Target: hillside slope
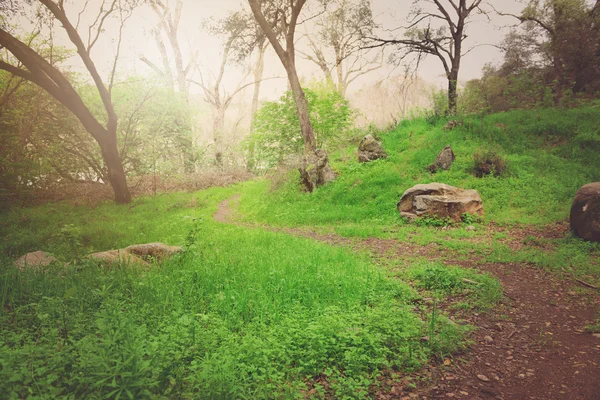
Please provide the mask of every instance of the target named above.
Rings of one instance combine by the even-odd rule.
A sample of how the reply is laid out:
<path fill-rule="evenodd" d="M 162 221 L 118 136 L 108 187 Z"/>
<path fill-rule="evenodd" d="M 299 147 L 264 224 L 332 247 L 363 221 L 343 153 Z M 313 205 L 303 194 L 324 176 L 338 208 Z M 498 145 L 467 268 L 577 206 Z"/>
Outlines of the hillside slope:
<path fill-rule="evenodd" d="M 394 129 L 379 135 L 390 158 L 360 165 L 356 159 L 356 142 L 331 154 L 331 161 L 339 176 L 337 181 L 311 194 L 299 191 L 295 170 L 291 171 L 285 183 L 276 189 L 266 181 L 248 188 L 240 203 L 242 212 L 250 219 L 281 225 L 321 225 L 335 223 L 362 223 L 388 225 L 398 223 L 400 219 L 395 206 L 403 192 L 417 183 L 441 182 L 456 186 L 478 190 L 483 199 L 486 213 L 485 220 L 503 224 L 543 224 L 566 219 L 574 195 L 579 187 L 586 183 L 600 180 L 600 103 L 570 110 L 556 109 L 520 110 L 484 116 L 472 116 L 460 118 L 462 125 L 450 131 L 443 130 L 446 119 L 423 118 L 404 121 Z M 476 178 L 473 173 L 473 153 L 492 149 L 505 158 L 509 172 L 499 177 Z M 457 156 L 451 170 L 431 175 L 426 167 L 433 162 L 437 154 L 449 143 Z"/>

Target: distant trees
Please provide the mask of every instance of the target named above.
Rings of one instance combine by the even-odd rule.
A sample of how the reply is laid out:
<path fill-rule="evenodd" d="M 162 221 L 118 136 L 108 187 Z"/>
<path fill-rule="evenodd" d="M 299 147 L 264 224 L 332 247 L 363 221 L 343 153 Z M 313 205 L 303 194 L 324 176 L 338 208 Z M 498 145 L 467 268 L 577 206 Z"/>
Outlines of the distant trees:
<path fill-rule="evenodd" d="M 220 64 L 217 72 L 212 80 L 205 79 L 201 71 L 199 80 L 189 79 L 203 90 L 204 100 L 212 106 L 213 114 L 213 141 L 216 165 L 222 166 L 224 154 L 225 119 L 227 110 L 236 96 L 249 86 L 255 86 L 253 97 L 251 115 L 255 114 L 258 107 L 259 93 L 264 71 L 264 56 L 266 49 L 266 38 L 256 23 L 252 15 L 242 11 L 230 12 L 226 17 L 208 24 L 208 29 L 210 33 L 221 38 L 223 42 L 223 47 Z M 227 67 L 232 63 L 240 63 L 251 56 L 253 52 L 257 52 L 257 62 L 243 77 L 231 92 L 225 91 L 226 73 Z M 253 71 L 254 81 L 246 82 L 247 78 Z"/>
<path fill-rule="evenodd" d="M 456 113 L 458 104 L 458 80 L 462 58 L 469 50 L 464 48 L 464 41 L 467 37 L 466 31 L 467 23 L 475 12 L 484 12 L 481 8 L 482 0 L 414 0 L 412 9 L 410 14 L 408 26 L 403 27 L 404 37 L 388 38 L 368 37 L 373 43 L 370 47 L 386 46 L 391 45 L 397 47 L 401 53 L 396 56 L 396 60 L 403 60 L 409 55 L 416 55 L 419 59 L 428 55 L 432 55 L 438 58 L 444 69 L 448 82 L 448 112 L 452 114 Z"/>
<path fill-rule="evenodd" d="M 512 17 L 519 23 L 506 37 L 502 46 L 504 50 L 504 62 L 499 66 L 488 65 L 484 70 L 482 78 L 468 82 L 466 90 L 472 107 L 498 111 L 513 108 L 559 105 L 568 105 L 578 97 L 595 96 L 600 90 L 600 2 L 591 3 L 583 0 L 545 0 L 543 1 L 530 1 L 520 14 L 510 14 L 497 10 L 498 14 Z"/>
<path fill-rule="evenodd" d="M 39 0 L 34 2 L 41 7 L 37 16 L 41 21 L 45 18 L 59 22 L 65 30 L 78 55 L 93 81 L 102 103 L 106 118 L 99 119 L 85 103 L 74 87 L 68 75 L 59 70 L 54 64 L 51 50 L 48 55 L 35 49 L 28 43 L 21 40 L 4 26 L 0 26 L 0 46 L 7 49 L 13 59 L 5 57 L 0 59 L 0 68 L 20 78 L 34 83 L 43 89 L 73 113 L 98 144 L 107 171 L 106 176 L 113 189 L 116 203 L 128 203 L 131 199 L 122 162 L 117 148 L 117 136 L 118 120 L 112 99 L 112 95 L 122 39 L 123 27 L 136 5 L 136 1 L 113 0 L 107 8 L 101 7 L 94 22 L 88 29 L 89 34 L 86 43 L 78 31 L 79 19 L 74 25 L 67 15 L 63 1 L 55 2 L 51 0 Z M 104 23 L 111 17 L 117 18 L 120 26 L 117 39 L 116 53 L 107 83 L 103 80 L 91 56 L 91 51 L 104 31 Z"/>
<path fill-rule="evenodd" d="M 309 45 L 310 51 L 301 53 L 303 57 L 315 63 L 322 71 L 326 80 L 333 83 L 341 95 L 345 97 L 348 86 L 358 78 L 383 66 L 383 52 L 374 55 L 362 46 L 362 41 L 365 36 L 372 36 L 376 24 L 373 18 L 370 0 L 333 0 L 328 2 L 328 10 L 317 18 L 314 29 L 305 35 Z"/>
<path fill-rule="evenodd" d="M 551 83 L 558 102 L 566 91 L 577 93 L 593 93 L 600 90 L 600 2 L 596 1 L 592 4 L 584 0 L 546 0 L 542 1 L 530 1 L 519 16 L 500 12 L 501 15 L 509 15 L 519 20 L 522 28 L 512 32 L 506 39 L 506 60 L 504 68 L 518 68 L 519 61 L 525 64 L 521 67 L 531 66 L 538 61 L 545 67 L 546 81 Z"/>

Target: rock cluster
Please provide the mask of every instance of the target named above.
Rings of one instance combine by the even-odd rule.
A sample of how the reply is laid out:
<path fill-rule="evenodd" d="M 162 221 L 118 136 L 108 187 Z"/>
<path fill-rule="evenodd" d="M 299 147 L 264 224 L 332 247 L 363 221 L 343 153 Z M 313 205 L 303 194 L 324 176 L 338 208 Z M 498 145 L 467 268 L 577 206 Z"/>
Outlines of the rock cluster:
<path fill-rule="evenodd" d="M 32 268 L 36 269 L 45 267 L 49 265 L 54 262 L 58 261 L 55 257 L 42 251 L 34 251 L 26 254 L 20 257 L 14 262 L 15 266 L 21 270 L 28 268 Z"/>
<path fill-rule="evenodd" d="M 149 243 L 129 246 L 123 249 L 111 250 L 89 254 L 85 258 L 107 267 L 130 266 L 139 266 L 146 267 L 153 261 L 161 262 L 177 253 L 181 251 L 181 247 L 175 246 L 171 246 L 161 243 Z M 41 251 L 35 251 L 37 252 L 27 253 L 15 261 L 15 266 L 22 270 L 26 268 L 38 268 L 47 266 L 54 262 L 59 262 L 57 259 L 50 255 Z"/>

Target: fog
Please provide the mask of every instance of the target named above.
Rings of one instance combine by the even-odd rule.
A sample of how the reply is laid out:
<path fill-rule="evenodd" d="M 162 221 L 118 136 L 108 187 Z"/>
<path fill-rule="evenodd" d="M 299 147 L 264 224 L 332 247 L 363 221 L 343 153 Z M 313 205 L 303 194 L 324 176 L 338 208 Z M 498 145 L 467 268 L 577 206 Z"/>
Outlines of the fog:
<path fill-rule="evenodd" d="M 199 54 L 197 74 L 201 73 L 208 78 L 218 69 L 223 42 L 207 33 L 205 26 L 208 21 L 223 18 L 229 12 L 249 8 L 247 2 L 239 0 L 184 0 L 183 11 L 179 32 L 184 59 L 188 59 L 196 50 Z M 497 47 L 514 21 L 494 14 L 488 5 L 488 15 L 474 15 L 467 29 L 466 48 L 476 47 L 462 60 L 460 82 L 479 77 L 483 66 L 487 63 L 499 63 L 503 54 Z M 160 65 L 160 53 L 149 31 L 158 24 L 158 18 L 149 6 L 141 6 L 126 23 L 118 70 L 119 78 L 132 74 L 147 74 L 153 71 L 139 59 L 143 56 Z M 398 36 L 397 28 L 406 24 L 407 18 L 413 4 L 413 0 L 372 0 L 372 7 L 375 21 L 379 24 L 378 34 L 383 38 Z M 99 69 L 106 75 L 110 70 L 115 55 L 118 26 L 117 21 L 106 21 L 106 32 L 102 34 L 94 48 L 92 56 Z M 437 85 L 445 85 L 445 78 L 439 60 L 431 56 L 421 62 L 418 73 L 421 78 Z M 392 65 L 386 62 L 382 68 L 358 79 L 349 89 L 350 93 L 357 91 L 363 84 L 384 80 L 388 77 L 401 72 L 402 66 Z M 277 99 L 288 86 L 284 78 L 265 82 L 261 91 L 261 99 Z M 322 79 L 317 66 L 297 55 L 298 72 L 305 81 L 313 77 Z M 268 51 L 266 57 L 265 76 L 285 76 L 284 70 L 273 51 Z M 504 12 L 517 13 L 525 6 L 520 0 L 493 0 L 487 3 Z M 103 0 L 90 0 L 82 15 L 80 27 L 84 28 L 92 22 Z M 225 86 L 234 87 L 243 75 L 244 66 L 228 65 Z M 297 44 L 299 50 L 306 50 L 306 40 L 301 37 L 305 34 L 311 35 L 312 25 L 308 22 L 298 27 Z M 85 1 L 75 0 L 66 6 L 70 19 L 75 20 L 84 7 Z M 62 28 L 56 26 L 54 30 L 56 44 L 73 48 Z M 309 1 L 302 17 L 306 19 L 316 12 L 314 2 Z M 73 69 L 85 72 L 78 57 L 73 57 L 70 64 Z M 32 23 L 21 16 L 15 23 L 26 30 Z M 192 93 L 199 93 L 199 88 L 191 86 Z M 395 50 L 386 49 L 386 58 Z"/>

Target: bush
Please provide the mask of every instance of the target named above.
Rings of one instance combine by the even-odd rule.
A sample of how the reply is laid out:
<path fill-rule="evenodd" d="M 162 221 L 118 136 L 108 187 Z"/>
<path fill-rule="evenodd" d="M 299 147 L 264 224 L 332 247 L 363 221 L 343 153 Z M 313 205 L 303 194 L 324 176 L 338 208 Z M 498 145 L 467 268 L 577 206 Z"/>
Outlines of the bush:
<path fill-rule="evenodd" d="M 500 154 L 494 150 L 478 150 L 473 154 L 474 170 L 474 175 L 480 178 L 484 176 L 492 174 L 497 177 L 502 175 L 506 172 L 507 168 L 506 162 Z"/>
<path fill-rule="evenodd" d="M 292 92 L 287 92 L 277 101 L 264 103 L 256 115 L 253 127 L 253 134 L 246 139 L 244 144 L 251 168 L 258 171 L 265 170 L 281 164 L 292 155 L 301 153 L 304 144 L 294 98 Z M 326 147 L 343 138 L 350 130 L 352 123 L 352 114 L 348 101 L 331 86 L 317 83 L 313 83 L 310 88 L 304 88 L 309 107 L 310 120 L 313 128 L 318 147 Z"/>

